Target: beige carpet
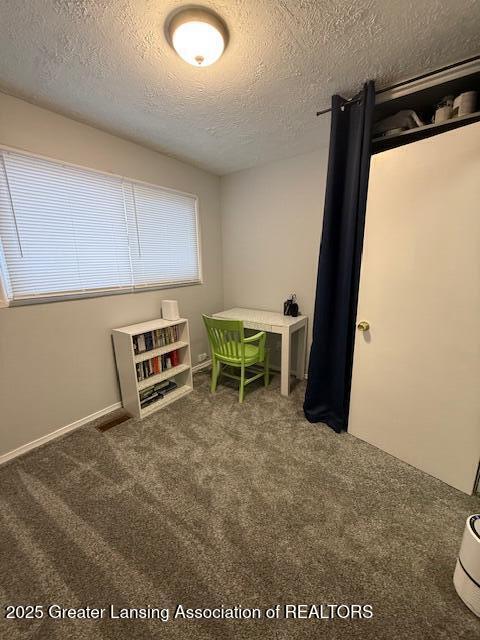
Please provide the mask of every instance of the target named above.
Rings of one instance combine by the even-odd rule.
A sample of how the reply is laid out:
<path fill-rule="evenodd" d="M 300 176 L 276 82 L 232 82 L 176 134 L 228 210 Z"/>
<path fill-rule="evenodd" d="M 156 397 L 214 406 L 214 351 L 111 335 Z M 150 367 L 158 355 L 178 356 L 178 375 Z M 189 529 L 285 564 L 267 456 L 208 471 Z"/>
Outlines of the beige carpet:
<path fill-rule="evenodd" d="M 207 375 L 197 375 L 193 394 L 142 422 L 129 421 L 101 434 L 92 424 L 0 468 L 1 603 L 43 605 L 44 618 L 22 621 L 0 621 L 1 640 L 35 638 L 55 639 L 182 638 L 202 639 L 289 638 L 454 640 L 480 638 L 480 621 L 458 600 L 452 584 L 453 567 L 467 514 L 480 510 L 480 500 L 464 495 L 356 439 L 306 422 L 301 411 L 303 384 L 287 399 L 279 396 L 277 379 L 267 390 L 257 386 L 247 392 L 245 404 L 239 406 L 235 389 L 221 385 L 216 395 L 209 395 Z M 46 607 L 52 604 L 68 607 L 153 607 L 174 609 L 179 603 L 187 607 L 259 607 L 298 604 L 369 604 L 374 607 L 372 619 L 252 620 L 118 620 L 59 620 L 46 618 Z"/>

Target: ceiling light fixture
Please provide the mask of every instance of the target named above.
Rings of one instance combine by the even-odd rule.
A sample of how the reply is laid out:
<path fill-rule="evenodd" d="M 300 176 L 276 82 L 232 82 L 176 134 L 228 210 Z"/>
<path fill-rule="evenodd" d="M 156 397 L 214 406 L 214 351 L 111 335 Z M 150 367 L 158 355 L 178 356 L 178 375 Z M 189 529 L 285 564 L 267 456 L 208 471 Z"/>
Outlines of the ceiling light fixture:
<path fill-rule="evenodd" d="M 165 24 L 165 33 L 168 41 L 181 58 L 190 64 L 197 67 L 207 67 L 219 59 L 227 45 L 229 35 L 225 22 L 212 10 L 201 7 L 192 6 L 181 8 L 170 15 Z"/>

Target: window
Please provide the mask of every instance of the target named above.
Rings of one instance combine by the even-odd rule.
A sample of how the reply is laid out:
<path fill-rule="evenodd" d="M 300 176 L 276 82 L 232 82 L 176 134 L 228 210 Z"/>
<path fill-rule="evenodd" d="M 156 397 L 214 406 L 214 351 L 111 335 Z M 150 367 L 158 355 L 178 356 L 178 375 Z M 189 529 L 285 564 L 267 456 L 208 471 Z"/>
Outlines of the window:
<path fill-rule="evenodd" d="M 0 150 L 0 268 L 3 297 L 7 303 L 24 300 L 84 296 L 117 291 L 130 291 L 153 287 L 175 286 L 200 282 L 199 248 L 197 222 L 197 198 L 191 195 L 12 151 Z"/>

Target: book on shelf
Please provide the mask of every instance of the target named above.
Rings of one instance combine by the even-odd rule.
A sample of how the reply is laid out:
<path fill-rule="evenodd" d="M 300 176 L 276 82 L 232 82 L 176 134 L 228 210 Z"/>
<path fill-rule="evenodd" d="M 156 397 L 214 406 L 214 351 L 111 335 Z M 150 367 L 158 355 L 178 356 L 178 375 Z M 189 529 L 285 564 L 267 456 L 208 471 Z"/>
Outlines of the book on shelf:
<path fill-rule="evenodd" d="M 180 365 L 181 364 L 179 350 L 173 350 L 171 352 L 145 360 L 136 364 L 136 371 L 137 379 L 139 382 L 164 371 Z"/>
<path fill-rule="evenodd" d="M 175 325 L 161 329 L 158 329 L 132 336 L 132 340 L 134 352 L 137 355 L 144 352 L 152 350 L 156 348 L 167 346 L 178 341 L 179 340 L 180 330 L 178 325 Z"/>
<path fill-rule="evenodd" d="M 141 408 L 144 408 L 153 403 L 164 398 L 168 393 L 179 387 L 174 380 L 165 380 L 150 387 L 140 392 L 139 396 Z"/>
<path fill-rule="evenodd" d="M 153 333 L 152 332 L 148 332 L 144 334 L 145 343 L 146 351 L 152 350 L 154 347 L 153 337 Z"/>
<path fill-rule="evenodd" d="M 137 352 L 140 353 L 146 350 L 144 333 L 137 336 L 134 336 L 136 340 L 137 348 Z"/>
<path fill-rule="evenodd" d="M 157 374 L 161 373 L 163 369 L 162 364 L 162 360 L 158 355 L 150 359 L 146 360 L 136 364 L 136 368 L 137 380 L 140 381 Z"/>

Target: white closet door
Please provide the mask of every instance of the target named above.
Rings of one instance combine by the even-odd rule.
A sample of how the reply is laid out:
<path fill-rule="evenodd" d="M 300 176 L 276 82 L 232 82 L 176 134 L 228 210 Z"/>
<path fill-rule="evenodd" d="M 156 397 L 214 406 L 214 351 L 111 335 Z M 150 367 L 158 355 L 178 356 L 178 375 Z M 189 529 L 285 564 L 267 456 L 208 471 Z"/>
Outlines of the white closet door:
<path fill-rule="evenodd" d="M 467 493 L 472 493 L 480 455 L 480 122 L 418 142 L 376 155 L 372 157 L 357 322 L 368 321 L 370 330 L 356 332 L 349 429 L 350 433 Z"/>

